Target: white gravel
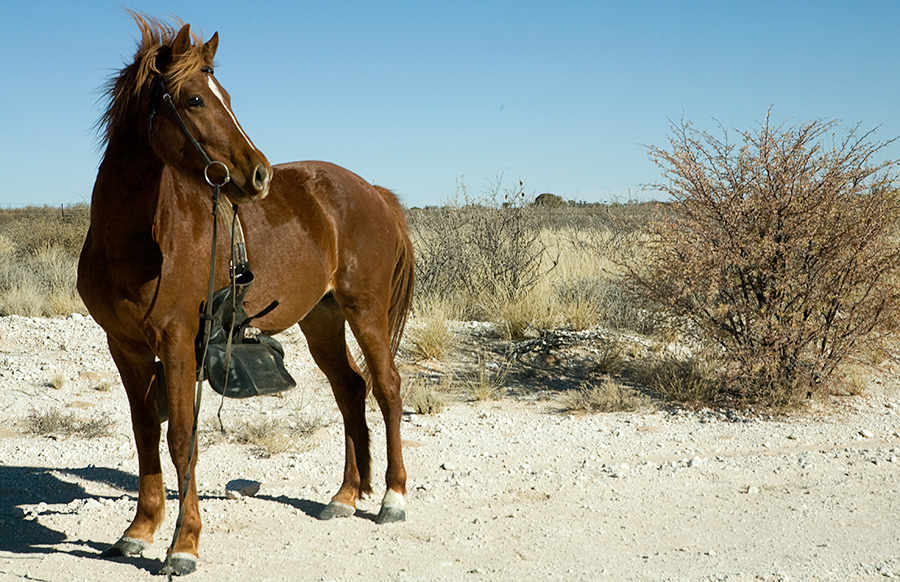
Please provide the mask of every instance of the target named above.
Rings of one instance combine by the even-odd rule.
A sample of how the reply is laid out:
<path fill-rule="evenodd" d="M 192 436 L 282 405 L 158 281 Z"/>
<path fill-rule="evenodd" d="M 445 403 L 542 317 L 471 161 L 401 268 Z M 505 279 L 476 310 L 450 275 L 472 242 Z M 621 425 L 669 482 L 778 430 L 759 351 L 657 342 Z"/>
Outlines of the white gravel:
<path fill-rule="evenodd" d="M 267 457 L 254 447 L 216 438 L 218 396 L 206 390 L 203 413 L 204 439 L 197 473 L 204 521 L 199 569 L 191 581 L 462 580 L 686 580 L 694 581 L 871 580 L 900 577 L 900 396 L 892 373 L 871 384 L 871 393 L 787 420 L 763 420 L 708 411 L 651 411 L 584 416 L 558 414 L 552 402 L 513 400 L 451 404 L 437 416 L 407 414 L 402 428 L 409 481 L 408 521 L 379 527 L 373 521 L 384 488 L 380 480 L 355 517 L 321 523 L 313 517 L 339 485 L 343 459 L 342 432 L 326 381 L 310 362 L 299 330 L 280 336 L 288 352 L 288 367 L 302 385 L 287 396 L 225 402 L 225 427 L 233 431 L 242 421 L 267 418 L 322 427 L 291 450 Z M 36 318 L 0 317 L 0 580 L 148 580 L 164 558 L 176 511 L 174 500 L 155 543 L 141 559 L 98 560 L 99 552 L 118 538 L 134 513 L 137 464 L 124 395 L 100 329 L 88 317 Z M 54 409 L 88 420 L 108 414 L 114 423 L 112 435 L 93 439 L 27 434 L 28 414 Z M 369 411 L 375 476 L 384 472 L 384 433 L 379 411 Z M 166 466 L 167 487 L 174 488 L 171 466 Z"/>

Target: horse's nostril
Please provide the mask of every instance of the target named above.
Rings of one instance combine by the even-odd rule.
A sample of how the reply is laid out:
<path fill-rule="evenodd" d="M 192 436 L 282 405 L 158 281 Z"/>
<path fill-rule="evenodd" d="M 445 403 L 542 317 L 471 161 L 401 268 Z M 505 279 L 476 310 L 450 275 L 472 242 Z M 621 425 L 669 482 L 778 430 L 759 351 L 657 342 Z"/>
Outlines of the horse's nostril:
<path fill-rule="evenodd" d="M 268 174 L 264 166 L 260 165 L 259 167 L 258 165 L 254 174 L 253 183 L 257 191 L 260 191 L 264 189 L 267 183 L 268 178 Z"/>

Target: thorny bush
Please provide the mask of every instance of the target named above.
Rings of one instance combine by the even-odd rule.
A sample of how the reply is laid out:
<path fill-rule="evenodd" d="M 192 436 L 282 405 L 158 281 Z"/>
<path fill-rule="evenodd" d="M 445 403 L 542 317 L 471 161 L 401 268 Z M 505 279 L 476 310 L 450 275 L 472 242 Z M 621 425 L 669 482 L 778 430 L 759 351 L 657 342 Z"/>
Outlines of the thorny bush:
<path fill-rule="evenodd" d="M 664 180 L 653 186 L 673 197 L 671 212 L 652 225 L 644 251 L 627 265 L 629 284 L 649 302 L 678 319 L 723 365 L 722 396 L 777 407 L 792 406 L 825 386 L 839 364 L 859 357 L 897 327 L 900 257 L 896 230 L 900 213 L 900 193 L 896 187 L 893 161 L 878 162 L 888 142 L 871 142 L 873 132 L 860 133 L 858 125 L 841 137 L 835 135 L 836 122 L 816 121 L 789 126 L 772 126 L 769 116 L 757 130 L 742 133 L 740 143 L 733 143 L 724 129 L 722 138 L 694 129 L 689 122 L 673 123 L 669 150 L 649 147 L 650 158 L 661 168 Z"/>

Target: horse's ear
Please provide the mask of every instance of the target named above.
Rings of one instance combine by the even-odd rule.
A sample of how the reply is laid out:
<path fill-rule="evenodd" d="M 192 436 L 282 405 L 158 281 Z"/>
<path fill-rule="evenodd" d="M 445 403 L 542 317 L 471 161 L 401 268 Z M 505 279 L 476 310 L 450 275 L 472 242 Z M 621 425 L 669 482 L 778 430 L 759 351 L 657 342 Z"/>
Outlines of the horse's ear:
<path fill-rule="evenodd" d="M 192 45 L 191 39 L 190 26 L 189 24 L 185 24 L 178 33 L 172 45 L 172 51 L 173 57 L 179 57 L 190 49 Z"/>
<path fill-rule="evenodd" d="M 217 32 L 203 45 L 203 54 L 206 60 L 211 63 L 215 56 L 218 46 L 219 41 Z"/>

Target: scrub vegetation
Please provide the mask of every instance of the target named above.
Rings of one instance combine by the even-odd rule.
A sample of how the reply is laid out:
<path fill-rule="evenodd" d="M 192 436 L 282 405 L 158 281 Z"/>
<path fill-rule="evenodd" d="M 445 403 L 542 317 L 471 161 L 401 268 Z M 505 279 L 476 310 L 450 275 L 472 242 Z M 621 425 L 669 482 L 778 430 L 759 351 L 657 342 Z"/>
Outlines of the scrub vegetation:
<path fill-rule="evenodd" d="M 473 196 L 461 180 L 454 197 L 440 206 L 407 210 L 416 256 L 417 289 L 402 355 L 411 365 L 432 362 L 449 368 L 440 381 L 413 376 L 405 396 L 419 413 L 438 413 L 449 396 L 479 400 L 503 397 L 521 376 L 515 354 L 536 353 L 560 338 L 596 337 L 586 374 L 560 397 L 565 409 L 592 412 L 639 407 L 652 398 L 698 406 L 759 407 L 787 411 L 818 395 L 859 393 L 863 370 L 891 359 L 898 322 L 900 251 L 897 242 L 900 201 L 894 161 L 886 160 L 887 145 L 856 127 L 842 132 L 836 122 L 817 121 L 777 127 L 768 120 L 740 134 L 699 132 L 687 120 L 672 125 L 668 147 L 647 149 L 662 173 L 652 188 L 669 196 L 666 202 L 591 204 L 565 200 L 554 194 L 531 195 L 522 181 L 507 187 L 499 180 Z M 89 206 L 0 209 L 0 315 L 53 316 L 85 311 L 75 289 L 75 265 L 88 224 Z M 460 357 L 461 343 L 472 325 L 488 329 L 496 359 L 476 349 L 467 370 L 449 369 Z M 558 358 L 543 354 L 544 368 L 552 368 Z"/>

